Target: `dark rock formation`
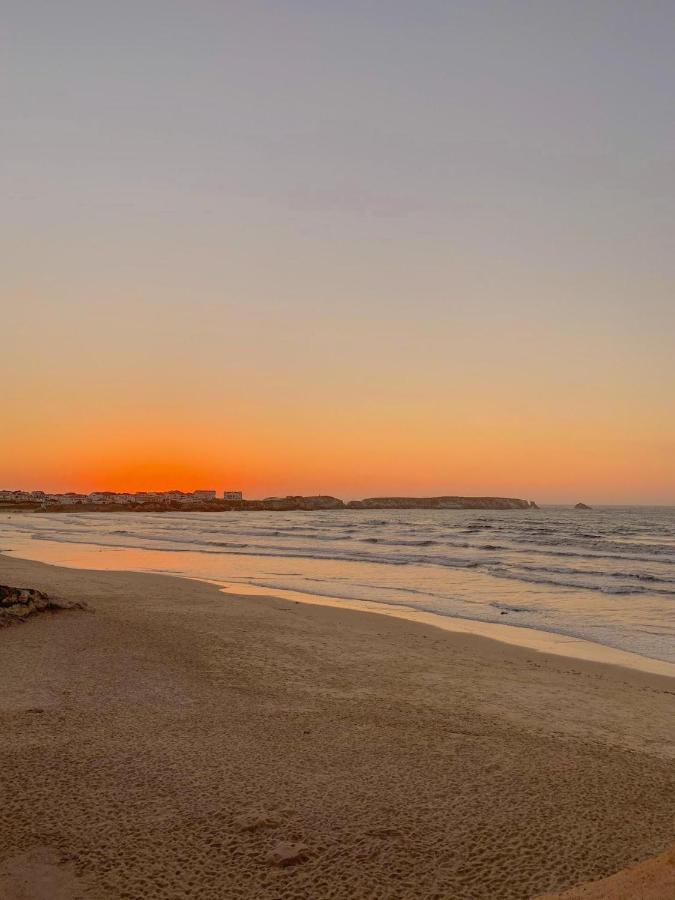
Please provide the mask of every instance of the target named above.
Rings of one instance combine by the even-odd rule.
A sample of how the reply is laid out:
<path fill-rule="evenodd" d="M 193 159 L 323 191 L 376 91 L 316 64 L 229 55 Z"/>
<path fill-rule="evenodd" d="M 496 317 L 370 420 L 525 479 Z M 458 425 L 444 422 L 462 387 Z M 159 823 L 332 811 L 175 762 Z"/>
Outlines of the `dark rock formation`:
<path fill-rule="evenodd" d="M 578 502 L 574 507 L 575 509 L 580 510 L 589 510 L 593 508 L 581 502 Z"/>
<path fill-rule="evenodd" d="M 321 510 L 342 509 L 346 506 L 343 501 L 335 497 L 323 495 L 306 497 L 300 496 L 289 496 L 282 498 L 267 498 L 261 501 L 244 501 L 244 508 L 252 508 L 250 504 L 256 504 L 255 508 L 259 508 L 265 510 Z"/>
<path fill-rule="evenodd" d="M 129 504 L 95 504 L 91 503 L 74 505 L 50 504 L 35 511 L 41 512 L 156 512 L 179 511 L 208 512 L 241 511 L 297 511 L 359 509 L 468 509 L 487 510 L 538 509 L 535 502 L 513 498 L 485 497 L 463 497 L 449 496 L 422 498 L 406 497 L 382 497 L 351 501 L 345 504 L 341 499 L 329 495 L 309 496 L 292 495 L 284 497 L 271 497 L 260 500 L 231 500 L 217 499 L 206 501 L 153 501 Z"/>
<path fill-rule="evenodd" d="M 365 509 L 482 509 L 493 510 L 526 509 L 530 508 L 530 501 L 512 498 L 440 496 L 442 497 L 417 498 L 411 497 L 389 497 L 369 498 L 357 501 L 352 501 L 347 504 L 348 508 Z"/>
<path fill-rule="evenodd" d="M 87 609 L 86 604 L 52 597 L 35 589 L 13 587 L 0 585 L 0 627 L 18 623 L 37 613 L 65 609 Z"/>

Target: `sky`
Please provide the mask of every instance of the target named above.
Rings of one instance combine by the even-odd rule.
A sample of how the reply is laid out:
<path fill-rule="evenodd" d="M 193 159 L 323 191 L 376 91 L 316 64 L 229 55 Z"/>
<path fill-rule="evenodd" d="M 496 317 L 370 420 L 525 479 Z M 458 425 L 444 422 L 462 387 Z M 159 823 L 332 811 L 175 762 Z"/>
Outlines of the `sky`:
<path fill-rule="evenodd" d="M 496 494 L 548 502 L 675 503 L 675 53 L 675 4 L 667 0 L 536 0 L 358 0 L 189 0 L 5 0 L 0 28 L 1 204 L 0 339 L 3 359 L 0 401 L 0 488 L 63 490 L 242 489 L 247 496 L 324 492 L 347 498 L 385 494 Z"/>

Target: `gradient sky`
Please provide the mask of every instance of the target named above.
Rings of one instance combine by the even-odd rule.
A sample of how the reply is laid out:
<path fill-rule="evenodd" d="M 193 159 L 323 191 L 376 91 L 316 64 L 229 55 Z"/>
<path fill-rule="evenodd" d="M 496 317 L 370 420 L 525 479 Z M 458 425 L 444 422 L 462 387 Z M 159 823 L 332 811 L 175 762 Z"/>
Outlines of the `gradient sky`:
<path fill-rule="evenodd" d="M 531 2 L 355 0 L 181 0 L 7 0 L 2 4 L 0 82 L 2 121 L 0 487 L 63 489 L 242 488 L 248 496 L 296 492 L 340 495 L 474 493 L 532 497 L 540 501 L 675 502 L 675 4 L 669 0 Z"/>

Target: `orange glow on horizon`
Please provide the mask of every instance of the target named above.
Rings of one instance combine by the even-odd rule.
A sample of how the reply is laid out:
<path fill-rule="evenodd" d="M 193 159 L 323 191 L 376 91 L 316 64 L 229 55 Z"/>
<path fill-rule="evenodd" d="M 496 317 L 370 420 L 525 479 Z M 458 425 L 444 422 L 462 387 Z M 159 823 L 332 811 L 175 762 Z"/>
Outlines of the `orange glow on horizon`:
<path fill-rule="evenodd" d="M 380 428 L 358 439 L 339 429 L 304 435 L 293 432 L 275 440 L 262 430 L 250 437 L 250 447 L 208 430 L 184 437 L 179 443 L 138 431 L 111 446 L 105 432 L 73 440 L 64 436 L 51 442 L 48 456 L 28 450 L 22 454 L 3 452 L 0 487 L 87 492 L 95 490 L 134 491 L 211 489 L 242 490 L 247 498 L 289 494 L 330 494 L 347 499 L 379 495 L 436 495 L 443 494 L 512 496 L 544 502 L 570 502 L 582 499 L 592 502 L 674 502 L 675 487 L 669 447 L 646 448 L 638 442 L 627 446 L 590 433 L 584 437 L 564 435 L 518 434 L 490 430 L 471 434 L 429 434 L 423 442 L 414 429 L 396 434 L 396 429 Z"/>
<path fill-rule="evenodd" d="M 10 190 L 3 192 L 3 276 L 0 303 L 3 379 L 0 401 L 0 487 L 54 491 L 240 489 L 247 497 L 322 493 L 349 499 L 377 495 L 505 495 L 550 502 L 675 504 L 675 265 L 671 239 L 675 205 L 671 172 L 675 130 L 670 92 L 675 3 L 520 4 L 518 15 L 491 14 L 479 3 L 422 3 L 411 26 L 411 4 L 341 3 L 284 3 L 278 17 L 247 3 L 230 3 L 168 4 L 160 27 L 152 4 L 105 4 L 105 16 L 94 14 L 95 4 L 48 4 L 13 3 L 8 17 L 6 116 L 12 124 L 2 149 Z"/>

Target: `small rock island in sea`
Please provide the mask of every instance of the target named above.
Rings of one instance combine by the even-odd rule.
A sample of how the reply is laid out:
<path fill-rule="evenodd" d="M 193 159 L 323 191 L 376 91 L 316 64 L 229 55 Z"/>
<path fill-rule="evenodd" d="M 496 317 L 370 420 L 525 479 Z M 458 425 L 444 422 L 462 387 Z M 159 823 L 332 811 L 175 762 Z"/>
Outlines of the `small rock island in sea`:
<path fill-rule="evenodd" d="M 574 507 L 575 509 L 580 510 L 590 510 L 593 508 L 592 507 L 582 502 L 578 502 Z"/>

